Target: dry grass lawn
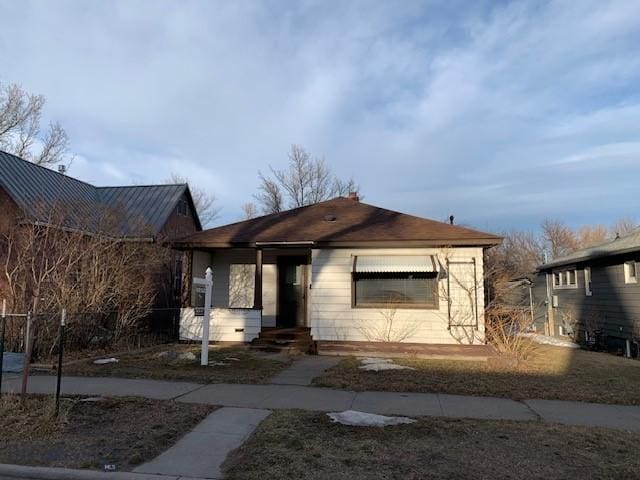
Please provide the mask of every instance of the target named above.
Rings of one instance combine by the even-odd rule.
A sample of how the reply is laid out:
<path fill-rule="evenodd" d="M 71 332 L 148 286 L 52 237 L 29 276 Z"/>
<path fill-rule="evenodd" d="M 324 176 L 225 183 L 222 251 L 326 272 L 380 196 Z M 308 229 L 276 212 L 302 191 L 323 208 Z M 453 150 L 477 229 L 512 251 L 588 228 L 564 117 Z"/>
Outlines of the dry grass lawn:
<path fill-rule="evenodd" d="M 397 359 L 397 363 L 414 367 L 416 370 L 402 370 L 374 372 L 359 370 L 360 362 L 355 358 L 347 358 L 313 382 L 317 386 L 354 390 L 424 392 L 505 397 L 515 399 L 552 399 L 636 405 L 640 404 L 640 362 L 608 354 L 540 345 L 529 360 L 517 367 L 498 358 L 483 362 L 441 360 Z"/>
<path fill-rule="evenodd" d="M 101 469 L 105 464 L 116 464 L 119 470 L 126 470 L 153 458 L 168 448 L 213 410 L 209 406 L 132 398 L 106 399 L 96 402 L 82 402 L 77 398 L 63 398 L 61 414 L 57 421 L 53 416 L 52 396 L 29 396 L 23 406 L 17 396 L 4 394 L 0 402 L 0 463 L 59 467 Z"/>
<path fill-rule="evenodd" d="M 204 367 L 200 366 L 200 350 L 198 346 L 190 345 L 161 345 L 156 348 L 130 352 L 117 356 L 119 362 L 105 365 L 95 365 L 92 359 L 74 363 L 63 367 L 63 374 L 70 376 L 99 376 L 185 381 L 200 383 L 268 383 L 271 377 L 289 365 L 291 361 L 284 357 L 270 358 L 240 347 L 211 347 L 209 353 L 209 363 L 216 362 L 227 364 Z M 196 361 L 183 361 L 173 358 L 159 358 L 159 352 L 175 351 L 180 353 L 190 351 L 196 355 Z"/>
<path fill-rule="evenodd" d="M 277 479 L 343 479 L 347 480 L 410 479 L 565 479 L 569 478 L 600 479 L 638 478 L 640 458 L 637 454 L 637 438 L 635 434 L 603 429 L 559 426 L 533 422 L 421 419 L 414 424 L 380 428 L 350 427 L 331 423 L 325 414 L 295 411 L 277 411 L 261 424 L 253 438 L 229 457 L 224 465 L 227 479 L 248 480 Z"/>

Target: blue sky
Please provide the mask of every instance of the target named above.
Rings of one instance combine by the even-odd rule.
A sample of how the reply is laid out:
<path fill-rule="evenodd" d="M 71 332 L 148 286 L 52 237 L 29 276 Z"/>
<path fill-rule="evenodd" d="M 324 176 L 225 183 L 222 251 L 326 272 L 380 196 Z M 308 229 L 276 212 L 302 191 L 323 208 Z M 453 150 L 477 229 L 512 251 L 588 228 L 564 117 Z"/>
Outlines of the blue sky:
<path fill-rule="evenodd" d="M 623 216 L 640 216 L 640 1 L 519 2 L 255 1 L 39 1 L 0 1 L 0 81 L 21 83 L 26 89 L 47 96 L 46 120 L 59 120 L 68 131 L 76 158 L 70 174 L 99 185 L 159 182 L 177 171 L 217 196 L 223 211 L 218 223 L 238 220 L 241 206 L 257 188 L 257 169 L 284 165 L 290 144 L 295 143 L 324 158 L 338 175 L 356 178 L 368 203 L 441 220 L 453 213 L 460 222 L 495 231 L 533 226 L 547 216 L 576 224 L 612 221 Z"/>

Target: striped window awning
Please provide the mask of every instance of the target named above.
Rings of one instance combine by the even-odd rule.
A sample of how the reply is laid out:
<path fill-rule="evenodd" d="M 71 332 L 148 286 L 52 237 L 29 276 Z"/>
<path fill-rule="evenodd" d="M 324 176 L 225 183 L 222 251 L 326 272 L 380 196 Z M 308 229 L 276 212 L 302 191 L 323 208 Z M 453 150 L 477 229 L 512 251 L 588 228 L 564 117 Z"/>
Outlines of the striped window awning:
<path fill-rule="evenodd" d="M 355 257 L 353 272 L 358 273 L 403 272 L 439 272 L 439 263 L 437 259 L 434 255 L 415 255 L 411 256 L 395 255 L 379 256 L 368 255 Z"/>

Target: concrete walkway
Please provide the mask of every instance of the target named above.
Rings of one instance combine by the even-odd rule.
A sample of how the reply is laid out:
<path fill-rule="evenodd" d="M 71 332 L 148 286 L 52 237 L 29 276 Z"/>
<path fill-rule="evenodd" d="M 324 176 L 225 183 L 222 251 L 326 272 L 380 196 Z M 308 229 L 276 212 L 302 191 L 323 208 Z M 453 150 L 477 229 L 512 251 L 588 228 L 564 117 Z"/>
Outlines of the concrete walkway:
<path fill-rule="evenodd" d="M 570 425 L 600 426 L 640 432 L 640 406 L 627 406 L 544 400 L 527 400 L 522 402 L 501 398 L 422 393 L 378 392 L 358 392 L 293 385 L 198 384 L 181 382 L 108 378 L 64 377 L 62 383 L 62 394 L 122 396 L 134 396 L 231 407 L 263 409 L 288 409 L 293 408 L 316 411 L 341 411 L 351 409 L 370 413 L 412 416 L 435 416 L 459 418 L 522 420 L 539 420 Z M 52 394 L 55 390 L 55 376 L 32 376 L 29 382 L 29 391 L 33 393 Z M 17 392 L 20 388 L 20 379 L 14 378 L 3 383 L 3 391 Z"/>
<path fill-rule="evenodd" d="M 304 356 L 294 361 L 292 365 L 272 378 L 271 384 L 296 385 L 306 386 L 311 385 L 313 379 L 319 376 L 328 369 L 336 365 L 342 360 L 340 357 L 324 356 Z"/>
<path fill-rule="evenodd" d="M 134 473 L 141 473 L 167 475 L 176 475 L 212 479 L 222 478 L 221 466 L 229 453 L 242 445 L 259 424 L 263 420 L 272 412 L 266 410 L 224 407 L 212 413 L 172 447 L 153 460 L 134 469 Z"/>

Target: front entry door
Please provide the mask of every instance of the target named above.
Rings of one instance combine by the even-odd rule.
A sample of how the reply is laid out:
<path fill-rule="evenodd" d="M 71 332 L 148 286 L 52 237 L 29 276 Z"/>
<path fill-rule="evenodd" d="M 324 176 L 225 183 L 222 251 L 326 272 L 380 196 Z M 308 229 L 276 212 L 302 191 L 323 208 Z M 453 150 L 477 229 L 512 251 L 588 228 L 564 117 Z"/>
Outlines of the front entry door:
<path fill-rule="evenodd" d="M 278 257 L 278 311 L 276 325 L 281 328 L 300 326 L 305 326 L 306 310 L 306 265 L 307 261 L 306 257 Z"/>

